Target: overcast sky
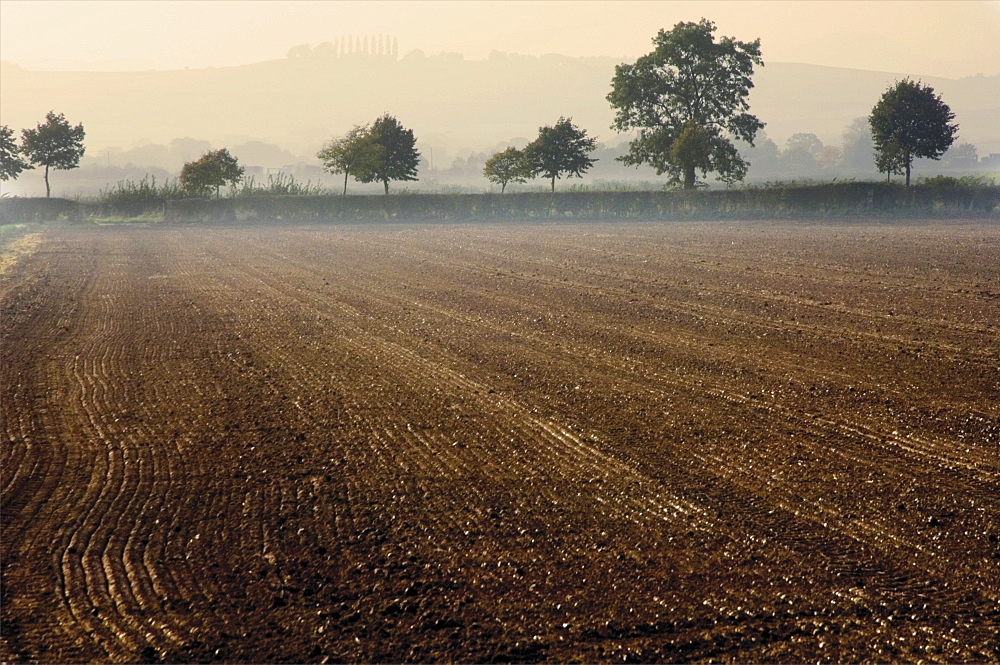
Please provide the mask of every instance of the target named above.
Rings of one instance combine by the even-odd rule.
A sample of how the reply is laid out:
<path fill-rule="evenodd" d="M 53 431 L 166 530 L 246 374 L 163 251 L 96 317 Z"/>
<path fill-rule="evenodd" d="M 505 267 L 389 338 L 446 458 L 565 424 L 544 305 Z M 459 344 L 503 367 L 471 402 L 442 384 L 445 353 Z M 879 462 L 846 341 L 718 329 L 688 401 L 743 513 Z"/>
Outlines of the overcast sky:
<path fill-rule="evenodd" d="M 652 1 L 464 2 L 382 2 L 150 1 L 115 2 L 22 0 L 0 0 L 0 57 L 30 69 L 101 70 L 172 69 L 238 65 L 285 57 L 290 47 L 301 44 L 315 45 L 347 35 L 391 34 L 398 38 L 400 54 L 419 48 L 427 53 L 460 52 L 468 59 L 484 59 L 493 49 L 534 55 L 605 56 L 632 59 L 650 50 L 650 40 L 658 29 L 705 17 L 717 23 L 718 33 L 746 41 L 761 37 L 764 60 L 778 62 L 797 62 L 931 76 L 956 77 L 1000 74 L 1000 1 L 813 1 L 659 2 Z"/>

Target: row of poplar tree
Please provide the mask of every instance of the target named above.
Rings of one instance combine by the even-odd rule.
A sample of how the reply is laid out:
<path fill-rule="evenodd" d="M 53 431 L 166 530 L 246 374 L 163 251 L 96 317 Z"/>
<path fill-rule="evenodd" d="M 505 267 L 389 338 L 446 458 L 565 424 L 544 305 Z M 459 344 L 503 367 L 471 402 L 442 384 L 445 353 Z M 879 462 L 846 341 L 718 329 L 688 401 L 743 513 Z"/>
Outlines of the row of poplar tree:
<path fill-rule="evenodd" d="M 703 18 L 698 22 L 681 22 L 653 37 L 654 50 L 631 64 L 618 64 L 607 99 L 615 113 L 612 130 L 636 133 L 625 156 L 617 158 L 627 165 L 649 164 L 659 176 L 666 174 L 674 185 L 690 190 L 711 173 L 727 184 L 743 180 L 750 166 L 733 144 L 734 138 L 754 146 L 755 136 L 766 125 L 748 111 L 754 66 L 763 66 L 759 39 L 745 43 L 726 36 L 716 41 L 714 23 Z M 905 175 L 907 187 L 915 158 L 939 159 L 952 144 L 958 129 L 952 112 L 931 87 L 906 79 L 888 88 L 869 115 L 876 169 L 883 173 Z M 317 155 L 328 173 L 344 175 L 344 194 L 349 176 L 363 183 L 382 182 L 387 195 L 390 181 L 416 180 L 420 156 L 413 132 L 388 113 L 369 124 L 359 125 L 327 142 Z M 484 176 L 505 191 L 506 186 L 540 176 L 550 180 L 553 192 L 557 178 L 581 176 L 597 161 L 589 157 L 597 142 L 563 116 L 553 125 L 540 127 L 538 137 L 523 149 L 509 147 L 488 159 Z M 83 125 L 71 127 L 64 117 L 51 112 L 35 130 L 23 130 L 20 147 L 14 143 L 12 130 L 0 126 L 0 178 L 5 180 L 35 166 L 45 166 L 46 193 L 49 194 L 48 169 L 76 168 L 83 153 Z M 179 181 L 183 190 L 204 196 L 242 178 L 243 170 L 225 148 L 184 165 Z"/>

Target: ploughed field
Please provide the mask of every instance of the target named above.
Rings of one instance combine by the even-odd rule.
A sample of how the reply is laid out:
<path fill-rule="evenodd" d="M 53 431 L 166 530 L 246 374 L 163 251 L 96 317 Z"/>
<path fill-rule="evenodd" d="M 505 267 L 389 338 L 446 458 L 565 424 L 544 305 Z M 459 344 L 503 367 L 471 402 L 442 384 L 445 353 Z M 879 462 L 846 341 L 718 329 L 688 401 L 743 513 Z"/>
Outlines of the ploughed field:
<path fill-rule="evenodd" d="M 216 227 L 174 226 L 46 229 L 33 250 L 0 275 L 2 390 L 2 660 L 55 662 L 686 661 L 1000 661 L 1000 225 L 955 224 L 878 225 L 702 224 Z"/>

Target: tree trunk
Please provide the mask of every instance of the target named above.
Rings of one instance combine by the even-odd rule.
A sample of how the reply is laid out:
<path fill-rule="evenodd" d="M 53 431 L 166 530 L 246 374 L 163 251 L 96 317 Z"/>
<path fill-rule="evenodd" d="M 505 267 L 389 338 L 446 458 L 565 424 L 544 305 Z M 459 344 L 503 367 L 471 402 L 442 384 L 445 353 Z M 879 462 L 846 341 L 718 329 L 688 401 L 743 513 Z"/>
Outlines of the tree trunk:
<path fill-rule="evenodd" d="M 912 160 L 908 154 L 905 155 L 906 161 L 905 171 L 906 181 L 905 185 L 908 189 L 910 187 L 911 165 Z"/>
<path fill-rule="evenodd" d="M 46 198 L 50 197 L 49 171 L 49 167 L 46 163 L 44 177 L 46 188 Z"/>
<path fill-rule="evenodd" d="M 502 186 L 501 190 L 501 194 L 503 194 L 505 190 L 506 182 L 502 182 L 501 184 Z"/>
<path fill-rule="evenodd" d="M 554 193 L 555 180 L 556 180 L 555 176 L 552 176 L 551 181 L 551 192 Z"/>
<path fill-rule="evenodd" d="M 389 181 L 386 179 L 387 180 L 383 180 L 385 196 L 389 194 Z"/>
<path fill-rule="evenodd" d="M 344 186 L 343 195 L 346 196 L 347 191 L 348 177 L 348 173 L 345 169 L 345 175 Z"/>
<path fill-rule="evenodd" d="M 695 167 L 684 167 L 684 177 L 683 188 L 686 190 L 690 190 L 694 189 L 695 185 Z"/>

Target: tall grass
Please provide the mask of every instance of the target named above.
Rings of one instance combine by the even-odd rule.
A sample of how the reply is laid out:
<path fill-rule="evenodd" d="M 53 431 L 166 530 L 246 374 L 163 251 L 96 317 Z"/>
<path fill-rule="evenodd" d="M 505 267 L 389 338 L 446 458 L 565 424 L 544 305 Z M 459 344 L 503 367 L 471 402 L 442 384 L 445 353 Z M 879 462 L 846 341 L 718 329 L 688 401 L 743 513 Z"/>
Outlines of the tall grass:
<path fill-rule="evenodd" d="M 298 181 L 291 175 L 280 173 L 276 175 L 267 175 L 267 183 L 258 183 L 252 175 L 245 178 L 239 183 L 230 188 L 227 196 L 234 198 L 264 196 L 317 196 L 331 193 L 319 184 L 308 181 L 302 183 Z"/>
<path fill-rule="evenodd" d="M 138 181 L 126 180 L 120 180 L 113 186 L 107 187 L 100 192 L 97 198 L 99 203 L 111 205 L 128 204 L 162 203 L 167 200 L 183 198 L 187 196 L 177 180 L 166 179 L 162 185 L 158 185 L 155 176 L 147 175 Z"/>

